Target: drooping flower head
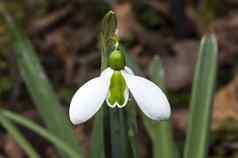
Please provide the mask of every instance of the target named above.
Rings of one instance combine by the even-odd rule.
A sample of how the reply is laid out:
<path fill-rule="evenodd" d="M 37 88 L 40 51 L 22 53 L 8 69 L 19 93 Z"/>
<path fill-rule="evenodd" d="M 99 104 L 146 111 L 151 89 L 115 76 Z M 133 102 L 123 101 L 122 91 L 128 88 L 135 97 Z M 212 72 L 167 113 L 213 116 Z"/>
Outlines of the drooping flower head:
<path fill-rule="evenodd" d="M 109 67 L 102 72 L 99 77 L 90 80 L 77 90 L 72 99 L 70 105 L 69 113 L 71 122 L 74 124 L 79 124 L 85 122 L 95 114 L 103 104 L 106 100 L 107 105 L 112 108 L 122 108 L 126 106 L 129 98 L 129 90 L 140 109 L 149 117 L 154 120 L 160 120 L 169 118 L 171 111 L 169 103 L 166 96 L 158 86 L 152 82 L 142 77 L 135 75 L 131 69 L 126 66 L 126 62 L 124 54 L 120 50 L 116 49 L 110 54 L 109 60 Z"/>

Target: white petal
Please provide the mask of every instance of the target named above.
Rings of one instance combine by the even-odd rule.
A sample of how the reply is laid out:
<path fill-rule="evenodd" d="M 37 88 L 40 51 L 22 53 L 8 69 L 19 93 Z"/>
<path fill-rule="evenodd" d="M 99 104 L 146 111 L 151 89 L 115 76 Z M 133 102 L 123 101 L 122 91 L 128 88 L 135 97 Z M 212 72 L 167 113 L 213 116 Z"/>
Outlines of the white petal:
<path fill-rule="evenodd" d="M 74 124 L 78 124 L 82 123 L 86 121 L 94 115 L 99 109 L 103 103 L 107 96 L 109 88 L 110 82 L 110 75 L 105 75 L 98 77 L 91 80 L 86 83 L 81 87 L 79 88 L 71 100 L 69 112 L 71 122 Z"/>
<path fill-rule="evenodd" d="M 134 74 L 133 70 L 126 66 L 124 70 L 126 72 L 129 74 L 134 75 Z"/>
<path fill-rule="evenodd" d="M 113 70 L 109 67 L 105 69 L 100 75 L 100 77 L 104 77 L 110 80 L 111 77 L 113 73 Z"/>
<path fill-rule="evenodd" d="M 126 81 L 128 87 L 141 110 L 149 117 L 154 120 L 158 120 L 166 119 L 170 117 L 171 111 L 169 103 L 166 96 L 158 86 L 152 82 L 144 78 L 137 76 L 128 74 L 125 71 L 122 73 Z"/>

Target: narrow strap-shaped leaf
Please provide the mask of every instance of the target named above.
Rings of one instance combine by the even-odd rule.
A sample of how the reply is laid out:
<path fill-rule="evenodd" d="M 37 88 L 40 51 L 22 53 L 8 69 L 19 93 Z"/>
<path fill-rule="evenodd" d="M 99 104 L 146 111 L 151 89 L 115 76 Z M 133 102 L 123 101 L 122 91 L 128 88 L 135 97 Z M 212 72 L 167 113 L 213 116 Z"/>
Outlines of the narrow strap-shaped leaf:
<path fill-rule="evenodd" d="M 29 40 L 17 24 L 13 22 L 13 21 L 8 15 L 4 15 L 9 28 L 9 30 L 12 36 L 12 41 L 14 45 L 16 54 L 16 59 L 19 69 L 21 75 L 24 80 L 28 90 L 33 99 L 41 117 L 51 132 L 53 133 L 69 144 L 71 145 L 71 147 L 77 151 L 79 155 L 81 154 L 79 146 L 71 125 L 69 121 L 63 111 L 61 107 L 58 99 L 56 95 L 53 90 L 53 89 L 42 68 L 39 60 Z M 62 152 L 60 152 L 63 157 L 68 157 Z"/>
<path fill-rule="evenodd" d="M 207 152 L 209 137 L 209 133 L 211 121 L 212 111 L 212 104 L 215 82 L 216 78 L 217 64 L 217 60 L 218 52 L 217 43 L 216 39 L 214 35 L 208 35 L 202 38 L 200 47 L 199 52 L 195 75 L 193 85 L 192 95 L 191 102 L 191 110 L 189 118 L 189 122 L 185 147 L 184 158 L 207 158 Z"/>
<path fill-rule="evenodd" d="M 134 100 L 132 100 L 128 102 L 128 104 L 126 108 L 127 114 L 127 119 L 126 117 L 127 122 L 127 126 L 129 143 L 130 147 L 129 145 L 131 151 L 130 152 L 132 158 L 139 158 L 139 145 L 137 139 L 138 141 L 138 135 L 137 118 L 137 112 L 136 107 L 137 107 Z M 120 49 L 124 54 L 126 58 L 126 64 L 128 67 L 132 69 L 135 74 L 142 74 L 142 72 L 139 67 L 134 61 L 130 54 L 128 52 L 126 48 L 122 46 L 121 45 Z"/>
<path fill-rule="evenodd" d="M 111 156 L 109 157 L 118 158 L 129 158 L 129 148 L 128 143 L 129 143 L 127 135 L 127 129 L 126 125 L 127 123 L 125 117 L 125 113 L 126 111 L 124 109 L 114 108 L 109 110 L 111 111 L 109 112 L 110 116 L 110 133 L 111 139 L 110 137 L 111 143 Z"/>
<path fill-rule="evenodd" d="M 23 150 L 29 158 L 40 158 L 40 157 L 37 152 L 36 152 L 32 146 L 24 137 L 21 133 L 15 126 L 13 123 L 6 118 L 0 113 L 0 123 L 8 132 L 16 141 L 17 143 Z"/>
<path fill-rule="evenodd" d="M 95 122 L 94 120 L 94 125 L 92 134 L 91 147 L 90 158 L 105 158 L 105 154 L 104 139 L 103 121 L 103 108 L 101 108 L 100 111 L 97 112 Z"/>
<path fill-rule="evenodd" d="M 11 112 L 7 110 L 2 110 L 1 113 L 4 117 L 13 121 L 31 130 L 37 134 L 41 136 L 53 144 L 57 147 L 61 149 L 63 151 L 69 155 L 66 157 L 75 158 L 81 158 L 79 154 L 78 156 L 78 153 L 62 140 L 55 136 L 45 129 L 41 127 L 29 119 L 26 118 L 22 116 L 15 113 Z"/>
<path fill-rule="evenodd" d="M 104 131 L 107 128 L 109 130 L 110 126 L 108 110 L 106 105 L 103 105 L 101 111 L 97 112 L 93 130 L 92 139 L 92 144 L 90 156 L 92 158 L 105 158 L 106 154 L 110 154 L 110 149 L 109 151 L 108 146 L 110 146 L 110 139 L 108 135 L 109 134 L 110 135 L 109 131 Z M 112 44 L 112 38 L 116 30 L 117 24 L 115 13 L 111 11 L 109 11 L 104 17 L 102 21 L 101 27 L 101 31 L 99 39 L 99 44 L 101 55 L 101 71 L 102 71 L 108 67 L 108 63 L 109 53 L 112 49 L 113 45 Z M 109 143 L 107 143 L 103 142 L 105 141 Z"/>
<path fill-rule="evenodd" d="M 170 120 L 166 120 L 158 122 L 152 120 L 145 116 L 143 118 L 146 129 L 152 141 L 153 147 L 153 158 L 175 158 L 179 156 L 176 153 L 175 142 L 174 144 L 172 129 Z M 164 73 L 162 65 L 160 60 L 158 56 L 155 56 L 150 67 L 150 74 L 151 78 L 161 89 L 165 89 L 164 80 Z"/>
<path fill-rule="evenodd" d="M 129 144 L 131 146 L 129 146 L 132 153 L 131 154 L 132 156 L 130 157 L 135 158 L 139 158 L 139 147 L 138 134 L 137 117 L 137 113 L 135 103 L 134 101 L 129 101 L 127 107 L 127 119 L 126 117 L 127 123 L 128 134 Z"/>

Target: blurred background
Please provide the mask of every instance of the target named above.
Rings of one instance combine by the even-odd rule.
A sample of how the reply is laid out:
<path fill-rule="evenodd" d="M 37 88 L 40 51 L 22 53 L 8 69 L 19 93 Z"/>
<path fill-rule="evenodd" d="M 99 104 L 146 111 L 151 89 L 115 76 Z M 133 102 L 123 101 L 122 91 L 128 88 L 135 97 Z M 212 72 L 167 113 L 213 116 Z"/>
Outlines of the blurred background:
<path fill-rule="evenodd" d="M 165 72 L 165 84 L 173 110 L 172 120 L 176 139 L 179 149 L 183 147 L 187 121 L 188 108 L 190 102 L 191 88 L 200 40 L 203 35 L 211 31 L 215 32 L 219 47 L 219 63 L 212 121 L 212 131 L 209 148 L 209 158 L 238 158 L 238 79 L 237 72 L 238 50 L 238 0 L 227 0 L 221 1 L 213 0 L 87 0 L 0 0 L 0 7 L 4 6 L 20 22 L 31 41 L 52 84 L 67 112 L 70 100 L 75 91 L 87 80 L 100 74 L 100 53 L 98 47 L 98 37 L 100 29 L 100 22 L 105 13 L 111 9 L 117 14 L 119 34 L 122 42 L 135 61 L 148 76 L 148 67 L 155 55 L 160 56 Z M 8 30 L 0 16 L 0 107 L 12 110 L 43 125 L 38 113 L 35 108 L 21 76 L 18 71 L 14 51 L 12 47 Z M 13 139 L 4 129 L 0 127 L 0 158 L 22 158 L 27 157 Z M 43 157 L 52 158 L 56 157 L 53 146 L 23 127 L 18 127 Z M 92 126 L 92 120 L 74 129 L 83 149 L 89 150 Z M 141 158 L 147 158 L 150 150 L 145 149 L 151 146 L 143 125 L 139 124 L 140 146 Z"/>

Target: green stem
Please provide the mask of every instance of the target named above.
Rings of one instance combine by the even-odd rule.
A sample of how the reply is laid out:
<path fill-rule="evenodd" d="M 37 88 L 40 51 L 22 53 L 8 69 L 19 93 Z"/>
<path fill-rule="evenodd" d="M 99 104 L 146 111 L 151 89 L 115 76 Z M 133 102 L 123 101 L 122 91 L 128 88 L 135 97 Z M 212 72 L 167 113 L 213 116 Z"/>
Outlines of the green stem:
<path fill-rule="evenodd" d="M 110 112 L 110 125 L 111 147 L 111 157 L 116 158 L 128 158 L 128 145 L 127 132 L 125 116 L 125 109 L 113 108 L 115 109 L 110 109 L 109 114 Z"/>
<path fill-rule="evenodd" d="M 130 156 L 134 158 L 139 158 L 138 143 L 137 138 L 138 140 L 138 135 L 137 118 L 136 120 L 137 116 L 136 107 L 135 102 L 131 101 L 129 101 L 127 107 L 127 111 L 126 115 L 127 125 L 128 137 L 130 146 L 129 147 L 131 151 L 133 156 Z"/>
<path fill-rule="evenodd" d="M 110 146 L 110 138 L 107 137 L 111 134 L 110 133 L 109 111 L 106 105 L 107 104 L 103 104 L 101 109 L 96 115 L 96 121 L 95 121 L 93 130 L 92 139 L 93 140 L 92 145 L 91 151 L 90 158 L 101 158 L 110 157 Z M 115 15 L 112 11 L 109 11 L 104 17 L 102 21 L 101 31 L 99 40 L 101 56 L 101 71 L 102 71 L 108 67 L 108 62 L 109 54 L 112 48 L 112 45 L 111 40 L 115 32 L 117 24 L 117 21 Z"/>

